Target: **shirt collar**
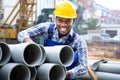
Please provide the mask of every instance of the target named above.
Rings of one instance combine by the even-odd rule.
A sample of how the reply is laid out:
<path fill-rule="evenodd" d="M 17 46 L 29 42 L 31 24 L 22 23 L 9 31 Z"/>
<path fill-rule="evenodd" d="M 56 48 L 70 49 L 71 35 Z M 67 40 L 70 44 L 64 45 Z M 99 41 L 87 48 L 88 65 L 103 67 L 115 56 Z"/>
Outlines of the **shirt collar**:
<path fill-rule="evenodd" d="M 71 28 L 69 35 L 72 36 L 73 36 L 73 28 Z"/>

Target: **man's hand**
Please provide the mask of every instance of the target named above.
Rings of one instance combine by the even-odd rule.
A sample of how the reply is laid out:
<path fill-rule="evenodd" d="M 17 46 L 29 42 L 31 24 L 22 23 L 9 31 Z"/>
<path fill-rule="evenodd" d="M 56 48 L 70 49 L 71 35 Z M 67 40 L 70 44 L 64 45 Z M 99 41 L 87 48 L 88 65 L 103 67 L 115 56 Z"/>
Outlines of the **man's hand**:
<path fill-rule="evenodd" d="M 28 38 L 26 38 L 26 40 L 25 38 L 23 42 L 26 43 L 35 43 L 32 39 Z"/>
<path fill-rule="evenodd" d="M 70 78 L 70 73 L 68 72 L 66 72 L 66 78 Z"/>

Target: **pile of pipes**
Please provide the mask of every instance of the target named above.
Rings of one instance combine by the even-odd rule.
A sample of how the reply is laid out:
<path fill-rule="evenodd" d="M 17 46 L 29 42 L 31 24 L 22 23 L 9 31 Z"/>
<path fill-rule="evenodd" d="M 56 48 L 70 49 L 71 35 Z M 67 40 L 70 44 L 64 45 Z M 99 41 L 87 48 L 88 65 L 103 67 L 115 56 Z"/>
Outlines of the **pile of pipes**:
<path fill-rule="evenodd" d="M 71 65 L 73 61 L 74 57 L 73 51 L 71 47 L 67 45 L 61 45 L 57 46 L 45 47 L 44 46 L 33 43 L 25 43 L 13 44 L 9 44 L 1 42 L 0 45 L 0 80 L 64 80 L 66 75 L 66 67 Z"/>
<path fill-rule="evenodd" d="M 120 62 L 118 61 L 113 61 L 99 60 L 89 60 L 88 65 L 89 63 L 89 67 L 90 65 L 92 69 L 93 70 L 97 78 L 97 80 L 120 80 Z M 93 80 L 91 76 L 91 74 L 90 76 L 88 72 L 87 74 L 86 74 L 80 77 L 82 78 L 79 79 L 84 80 Z"/>

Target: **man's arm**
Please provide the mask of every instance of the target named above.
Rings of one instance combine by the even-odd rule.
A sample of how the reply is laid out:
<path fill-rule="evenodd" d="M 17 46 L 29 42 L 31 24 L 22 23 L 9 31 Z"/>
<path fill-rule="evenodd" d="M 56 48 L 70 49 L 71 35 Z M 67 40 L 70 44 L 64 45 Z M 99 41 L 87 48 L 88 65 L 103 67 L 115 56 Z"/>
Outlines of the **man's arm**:
<path fill-rule="evenodd" d="M 87 60 L 88 54 L 87 45 L 85 41 L 81 39 L 78 39 L 78 36 L 75 40 L 75 44 L 78 44 L 76 45 L 77 47 L 77 52 L 79 57 L 78 60 L 78 65 L 73 68 L 73 69 L 67 71 L 70 73 L 70 78 L 72 79 L 77 78 L 85 74 L 88 70 L 88 58 Z M 66 75 L 66 77 L 67 77 L 67 76 Z"/>
<path fill-rule="evenodd" d="M 51 23 L 45 22 L 47 23 L 43 23 L 33 26 L 35 27 L 31 27 L 18 33 L 17 37 L 18 35 L 18 41 L 23 42 L 35 42 L 30 38 L 33 38 L 47 33 L 49 26 Z"/>

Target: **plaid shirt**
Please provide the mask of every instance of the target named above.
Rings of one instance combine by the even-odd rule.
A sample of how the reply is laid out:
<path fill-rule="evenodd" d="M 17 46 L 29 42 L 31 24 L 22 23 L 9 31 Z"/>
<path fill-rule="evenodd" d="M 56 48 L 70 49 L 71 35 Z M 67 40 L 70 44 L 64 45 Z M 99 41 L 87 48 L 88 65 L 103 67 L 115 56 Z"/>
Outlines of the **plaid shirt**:
<path fill-rule="evenodd" d="M 70 78 L 72 79 L 80 77 L 82 75 L 87 72 L 88 58 L 87 60 L 88 54 L 87 56 L 88 51 L 87 50 L 87 46 L 85 40 L 81 39 L 81 37 L 77 34 L 73 42 L 70 43 L 70 45 L 72 48 L 76 48 L 77 49 L 78 57 L 79 55 L 78 63 L 79 61 L 78 65 L 73 68 L 74 69 L 69 70 L 70 74 Z M 35 26 L 22 31 L 18 34 L 18 39 L 20 42 L 24 42 L 22 41 L 26 38 L 29 38 L 37 36 L 43 35 L 44 39 L 47 39 L 48 35 L 48 30 L 51 23 L 49 22 L 45 22 L 47 23 L 42 23 Z M 65 43 L 65 42 L 69 35 L 73 36 L 72 35 L 73 33 L 73 29 L 71 29 L 70 33 L 67 35 L 61 38 L 59 38 L 58 33 L 58 29 L 57 31 L 56 24 L 53 31 L 53 35 L 52 40 L 57 41 L 59 43 Z"/>

